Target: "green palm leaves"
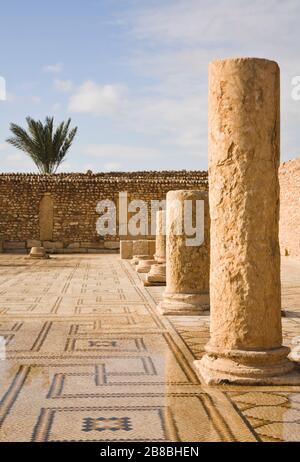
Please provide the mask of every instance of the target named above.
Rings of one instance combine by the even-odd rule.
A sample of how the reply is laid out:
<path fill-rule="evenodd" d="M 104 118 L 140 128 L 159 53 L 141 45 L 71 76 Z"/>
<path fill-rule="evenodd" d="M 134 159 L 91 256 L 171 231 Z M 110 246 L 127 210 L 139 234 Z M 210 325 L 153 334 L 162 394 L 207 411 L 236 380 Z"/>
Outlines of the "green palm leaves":
<path fill-rule="evenodd" d="M 27 131 L 17 124 L 11 123 L 10 128 L 14 136 L 7 139 L 6 141 L 17 148 L 27 153 L 36 165 L 40 173 L 55 173 L 57 169 L 64 159 L 68 150 L 70 147 L 77 132 L 77 127 L 70 129 L 71 118 L 64 122 L 60 123 L 58 127 L 54 130 L 53 117 L 46 117 L 44 125 L 40 120 L 36 121 L 28 116 L 26 119 L 28 127 Z"/>

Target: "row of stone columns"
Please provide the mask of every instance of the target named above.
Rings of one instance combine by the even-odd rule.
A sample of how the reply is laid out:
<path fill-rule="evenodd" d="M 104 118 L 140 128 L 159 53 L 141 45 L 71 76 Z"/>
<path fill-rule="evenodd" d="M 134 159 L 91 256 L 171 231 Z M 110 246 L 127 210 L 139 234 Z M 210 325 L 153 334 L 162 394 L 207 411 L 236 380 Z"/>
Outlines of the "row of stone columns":
<path fill-rule="evenodd" d="M 210 218 L 208 214 L 208 198 L 201 191 L 171 191 L 167 195 L 166 284 L 163 299 L 158 308 L 162 314 L 199 314 L 208 309 L 208 292 L 210 287 L 210 340 L 206 348 L 206 353 L 200 361 L 195 361 L 195 368 L 202 380 L 209 384 L 229 383 L 244 384 L 299 384 L 300 375 L 294 371 L 294 365 L 287 357 L 290 350 L 282 345 L 280 277 L 280 257 L 278 235 L 279 205 L 279 192 L 278 171 L 280 156 L 279 67 L 275 62 L 262 59 L 243 58 L 212 62 L 209 68 L 209 196 Z M 182 213 L 182 204 L 187 199 L 205 201 L 205 228 L 203 245 L 196 247 L 186 245 L 186 236 L 176 234 L 176 220 Z"/>

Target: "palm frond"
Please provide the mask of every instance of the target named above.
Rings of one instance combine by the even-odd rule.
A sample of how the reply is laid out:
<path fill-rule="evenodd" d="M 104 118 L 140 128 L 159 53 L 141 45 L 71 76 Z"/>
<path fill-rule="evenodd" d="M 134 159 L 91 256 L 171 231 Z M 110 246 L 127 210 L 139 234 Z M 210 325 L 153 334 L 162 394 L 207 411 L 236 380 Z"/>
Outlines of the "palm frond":
<path fill-rule="evenodd" d="M 70 130 L 71 119 L 70 118 L 65 122 L 61 122 L 54 131 L 54 118 L 47 116 L 44 124 L 39 120 L 35 120 L 30 117 L 25 118 L 28 126 L 27 131 L 17 124 L 11 123 L 10 130 L 14 136 L 8 138 L 6 141 L 10 144 L 26 153 L 33 161 L 41 173 L 54 173 L 65 158 L 66 154 L 72 143 L 77 132 L 77 127 Z"/>

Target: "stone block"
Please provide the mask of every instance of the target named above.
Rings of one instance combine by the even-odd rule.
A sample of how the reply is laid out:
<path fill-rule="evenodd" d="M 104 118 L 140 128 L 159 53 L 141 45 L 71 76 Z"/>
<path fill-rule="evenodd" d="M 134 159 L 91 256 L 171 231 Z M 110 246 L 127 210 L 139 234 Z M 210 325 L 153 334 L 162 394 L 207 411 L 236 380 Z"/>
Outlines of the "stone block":
<path fill-rule="evenodd" d="M 120 242 L 118 241 L 107 241 L 104 243 L 104 247 L 107 248 L 105 249 L 116 250 L 120 248 Z"/>
<path fill-rule="evenodd" d="M 86 242 L 80 242 L 80 247 L 82 247 L 88 249 L 103 249 L 104 247 L 104 243 L 103 241 L 99 242 L 88 242 L 84 241 Z"/>
<path fill-rule="evenodd" d="M 148 255 L 152 257 L 154 256 L 156 249 L 156 241 L 154 240 L 147 240 L 148 244 Z"/>
<path fill-rule="evenodd" d="M 120 243 L 120 258 L 123 259 L 131 259 L 133 256 L 133 241 L 129 240 L 121 240 Z"/>
<path fill-rule="evenodd" d="M 73 242 L 75 243 L 71 243 L 67 245 L 67 248 L 70 249 L 78 249 L 80 247 L 80 243 L 78 242 Z"/>
<path fill-rule="evenodd" d="M 49 249 L 54 250 L 63 249 L 63 242 L 59 241 L 43 241 L 43 246 L 45 249 Z"/>
<path fill-rule="evenodd" d="M 105 250 L 106 249 L 87 249 L 86 253 L 97 254 L 103 253 Z"/>
<path fill-rule="evenodd" d="M 26 242 L 24 241 L 4 241 L 3 244 L 3 249 L 7 250 L 11 250 L 24 249 L 26 248 Z"/>
<path fill-rule="evenodd" d="M 41 241 L 39 240 L 32 239 L 28 239 L 26 242 L 26 247 L 30 249 L 33 247 L 40 247 L 41 245 Z"/>
<path fill-rule="evenodd" d="M 59 251 L 59 253 L 69 254 L 82 253 L 87 253 L 88 250 L 87 249 L 78 247 L 79 248 L 65 248 Z"/>
<path fill-rule="evenodd" d="M 134 240 L 133 243 L 133 249 L 132 251 L 133 255 L 148 255 L 148 241 L 146 240 Z"/>

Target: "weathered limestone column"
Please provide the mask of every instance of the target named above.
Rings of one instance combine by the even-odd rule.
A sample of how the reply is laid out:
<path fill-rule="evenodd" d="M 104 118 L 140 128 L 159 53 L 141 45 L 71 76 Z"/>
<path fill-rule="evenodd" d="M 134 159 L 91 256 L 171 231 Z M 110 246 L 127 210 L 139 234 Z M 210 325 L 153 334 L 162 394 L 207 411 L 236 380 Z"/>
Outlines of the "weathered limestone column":
<path fill-rule="evenodd" d="M 166 288 L 164 293 L 163 300 L 158 306 L 158 310 L 163 314 L 173 315 L 182 314 L 199 314 L 209 309 L 209 221 L 208 198 L 208 193 L 196 190 L 179 190 L 167 192 L 166 235 Z M 195 206 L 197 201 L 204 201 L 204 241 L 198 245 L 187 245 L 191 236 L 186 235 L 186 230 L 184 226 L 182 234 L 178 235 L 178 221 L 184 222 L 184 205 L 185 201 L 191 201 L 193 205 L 192 215 L 194 227 L 196 219 L 196 208 Z M 201 220 L 203 224 L 203 216 Z"/>
<path fill-rule="evenodd" d="M 287 360 L 288 348 L 282 345 L 280 287 L 280 257 L 278 239 L 279 194 L 278 171 L 280 153 L 279 128 L 280 120 L 279 103 L 280 97 L 278 64 L 264 59 L 241 58 L 211 62 L 209 69 L 209 193 L 211 224 L 211 262 L 210 283 L 211 335 L 204 358 L 195 362 L 195 367 L 206 383 L 211 384 L 221 383 L 264 384 L 291 383 L 298 380 L 297 374 L 290 374 L 294 364 Z"/>
<path fill-rule="evenodd" d="M 165 218 L 166 214 L 165 210 L 161 210 L 156 212 L 156 248 L 154 256 L 156 263 L 152 265 L 149 273 L 146 278 L 145 285 L 158 284 L 165 284 L 166 280 L 166 235 Z"/>

